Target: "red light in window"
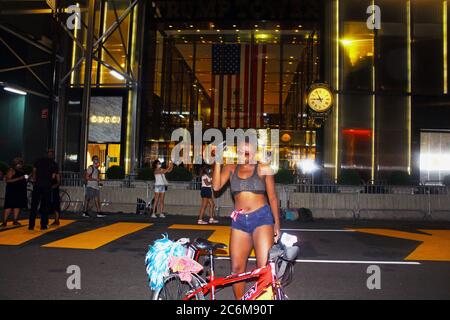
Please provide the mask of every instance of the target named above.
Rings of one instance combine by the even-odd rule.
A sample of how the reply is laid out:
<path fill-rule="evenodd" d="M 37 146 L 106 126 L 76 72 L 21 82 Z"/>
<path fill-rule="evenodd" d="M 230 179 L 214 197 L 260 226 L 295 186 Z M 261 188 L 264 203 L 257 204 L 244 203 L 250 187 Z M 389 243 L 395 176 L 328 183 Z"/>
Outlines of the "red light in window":
<path fill-rule="evenodd" d="M 343 132 L 343 134 L 349 135 L 360 136 L 372 136 L 372 130 L 368 129 L 344 129 Z"/>

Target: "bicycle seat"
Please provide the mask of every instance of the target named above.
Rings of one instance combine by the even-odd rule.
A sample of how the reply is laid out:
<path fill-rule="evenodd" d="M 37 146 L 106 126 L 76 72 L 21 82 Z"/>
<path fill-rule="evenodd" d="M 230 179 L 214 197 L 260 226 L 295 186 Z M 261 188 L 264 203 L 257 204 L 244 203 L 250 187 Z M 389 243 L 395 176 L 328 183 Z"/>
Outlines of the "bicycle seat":
<path fill-rule="evenodd" d="M 220 243 L 212 242 L 206 239 L 201 238 L 197 238 L 194 242 L 195 246 L 197 246 L 199 249 L 204 250 L 211 251 L 219 249 L 226 249 L 227 247 L 227 245 Z"/>

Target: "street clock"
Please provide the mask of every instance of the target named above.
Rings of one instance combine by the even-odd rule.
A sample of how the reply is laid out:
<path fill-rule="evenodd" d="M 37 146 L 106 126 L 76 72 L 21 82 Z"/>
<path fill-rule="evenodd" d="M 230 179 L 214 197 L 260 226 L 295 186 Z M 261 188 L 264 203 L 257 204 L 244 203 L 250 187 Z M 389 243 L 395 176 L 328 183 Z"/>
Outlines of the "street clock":
<path fill-rule="evenodd" d="M 332 91 L 330 87 L 326 84 L 322 83 L 314 84 L 310 87 L 307 97 L 307 104 L 315 113 L 319 114 L 323 114 L 329 111 L 333 105 L 334 99 Z"/>

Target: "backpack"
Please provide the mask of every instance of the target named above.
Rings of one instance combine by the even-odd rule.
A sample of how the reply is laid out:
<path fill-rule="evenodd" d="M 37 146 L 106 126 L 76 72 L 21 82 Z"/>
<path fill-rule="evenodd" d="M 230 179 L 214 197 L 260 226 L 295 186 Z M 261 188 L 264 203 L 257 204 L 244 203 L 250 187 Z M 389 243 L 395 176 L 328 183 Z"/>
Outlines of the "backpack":
<path fill-rule="evenodd" d="M 290 221 L 294 221 L 298 220 L 299 216 L 297 211 L 293 210 L 286 209 L 284 213 L 284 216 L 286 220 Z"/>
<path fill-rule="evenodd" d="M 313 215 L 311 210 L 307 208 L 301 208 L 297 210 L 298 212 L 298 221 L 301 222 L 314 222 L 314 220 Z"/>

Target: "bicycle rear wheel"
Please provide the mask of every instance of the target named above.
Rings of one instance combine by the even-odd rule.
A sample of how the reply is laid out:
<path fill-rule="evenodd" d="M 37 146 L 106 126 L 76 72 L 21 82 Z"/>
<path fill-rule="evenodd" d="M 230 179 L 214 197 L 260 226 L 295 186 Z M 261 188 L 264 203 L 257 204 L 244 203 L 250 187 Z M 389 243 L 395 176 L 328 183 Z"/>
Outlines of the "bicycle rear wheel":
<path fill-rule="evenodd" d="M 164 279 L 164 283 L 163 287 L 159 290 L 153 292 L 153 300 L 181 300 L 189 294 L 189 292 L 195 290 L 201 286 L 201 282 L 194 274 L 191 283 L 184 281 L 180 279 L 178 274 L 173 273 Z M 196 300 L 205 300 L 203 293 L 198 293 L 195 297 Z"/>
<path fill-rule="evenodd" d="M 64 190 L 61 190 L 61 188 L 59 193 L 60 201 L 60 205 L 61 213 L 63 213 L 67 211 L 68 210 L 71 203 L 71 199 L 68 193 Z"/>

